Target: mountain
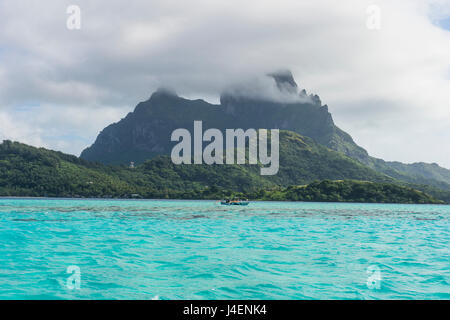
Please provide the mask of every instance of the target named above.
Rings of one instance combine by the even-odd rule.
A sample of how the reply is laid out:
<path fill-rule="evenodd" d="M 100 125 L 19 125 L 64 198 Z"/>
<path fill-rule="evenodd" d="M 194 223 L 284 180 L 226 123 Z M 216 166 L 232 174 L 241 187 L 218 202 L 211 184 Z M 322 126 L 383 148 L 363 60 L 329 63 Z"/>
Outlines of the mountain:
<path fill-rule="evenodd" d="M 433 164 L 404 164 L 397 162 L 389 162 L 369 156 L 366 150 L 356 144 L 350 135 L 336 126 L 327 106 L 322 104 L 319 96 L 307 93 L 304 89 L 300 89 L 289 70 L 270 74 L 262 81 L 228 88 L 221 96 L 219 104 L 210 104 L 203 100 L 190 100 L 180 97 L 172 91 L 162 89 L 157 91 L 146 101 L 139 103 L 134 111 L 118 122 L 110 125 L 101 131 L 94 144 L 81 152 L 81 158 L 108 164 L 127 164 L 131 162 L 140 163 L 159 155 L 169 155 L 174 143 L 170 142 L 171 132 L 178 128 L 192 129 L 194 120 L 202 120 L 204 129 L 215 128 L 222 130 L 229 128 L 260 128 L 288 130 L 313 139 L 317 143 L 345 155 L 378 172 L 403 182 L 418 185 L 427 185 L 450 191 L 450 171 Z"/>
<path fill-rule="evenodd" d="M 128 163 L 132 161 L 139 163 L 157 155 L 169 154 L 173 145 L 170 141 L 170 135 L 176 128 L 192 128 L 194 120 L 202 120 L 204 129 L 211 128 L 217 128 L 223 130 L 227 128 L 260 128 L 289 130 L 312 138 L 319 143 L 337 151 L 342 152 L 355 158 L 364 158 L 366 154 L 365 150 L 357 146 L 350 136 L 335 126 L 331 115 L 328 111 L 328 106 L 322 106 L 319 96 L 307 95 L 305 90 L 299 91 L 292 74 L 287 74 L 272 74 L 273 84 L 279 91 L 279 95 L 274 97 L 262 95 L 246 96 L 246 90 L 233 88 L 221 95 L 220 105 L 209 104 L 203 100 L 190 100 L 180 97 L 171 91 L 160 89 L 151 96 L 149 100 L 139 103 L 133 112 L 129 113 L 124 119 L 105 128 L 98 136 L 94 144 L 81 153 L 81 157 L 85 159 L 105 163 Z"/>
<path fill-rule="evenodd" d="M 414 184 L 430 185 L 445 190 L 450 190 L 450 170 L 441 167 L 435 163 L 431 164 L 420 162 L 421 163 L 406 164 L 398 162 L 387 162 L 383 160 L 371 157 L 368 160 L 367 165 L 371 168 L 379 172 L 386 174 L 399 180 Z"/>
<path fill-rule="evenodd" d="M 168 156 L 158 156 L 133 168 L 122 165 L 113 166 L 94 163 L 69 155 L 41 148 L 37 148 L 16 142 L 4 141 L 0 146 L 0 196 L 40 196 L 63 197 L 172 198 L 197 199 L 216 199 L 235 196 L 266 200 L 341 201 L 417 203 L 442 203 L 434 198 L 422 192 L 406 187 L 393 184 L 394 180 L 370 169 L 340 153 L 328 149 L 307 138 L 292 132 L 282 131 L 280 135 L 280 148 L 282 152 L 280 174 L 276 176 L 259 176 L 259 165 L 174 165 Z M 339 181 L 313 182 L 328 177 Z M 368 182 L 354 181 L 367 177 L 376 182 Z M 302 182 L 308 186 L 289 186 L 294 182 Z"/>

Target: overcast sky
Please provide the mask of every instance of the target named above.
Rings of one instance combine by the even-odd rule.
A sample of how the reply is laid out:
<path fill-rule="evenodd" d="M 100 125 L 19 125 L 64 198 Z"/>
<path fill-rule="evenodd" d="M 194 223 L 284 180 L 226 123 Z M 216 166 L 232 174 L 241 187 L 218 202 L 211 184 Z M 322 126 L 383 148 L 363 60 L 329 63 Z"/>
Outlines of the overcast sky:
<path fill-rule="evenodd" d="M 407 162 L 435 162 L 450 169 L 450 0 L 326 0 L 270 0 L 122 1 L 68 1 L 60 0 L 36 1 L 2 0 L 0 4 L 0 139 L 8 139 L 76 154 L 93 142 L 99 131 L 109 124 L 119 120 L 160 86 L 172 87 L 182 96 L 217 102 L 220 92 L 232 83 L 283 68 L 291 69 L 299 86 L 319 95 L 332 114 L 337 125 L 352 135 L 356 142 L 376 157 Z M 74 4 L 81 8 L 81 30 L 67 29 L 67 7 Z M 381 11 L 380 29 L 369 29 L 367 7 L 377 5 Z"/>

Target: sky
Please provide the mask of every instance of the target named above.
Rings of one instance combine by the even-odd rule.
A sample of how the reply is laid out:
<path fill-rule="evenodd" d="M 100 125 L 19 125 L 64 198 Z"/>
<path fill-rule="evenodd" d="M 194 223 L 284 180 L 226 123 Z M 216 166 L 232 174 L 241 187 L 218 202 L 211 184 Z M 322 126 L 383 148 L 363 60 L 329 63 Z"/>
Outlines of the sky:
<path fill-rule="evenodd" d="M 320 96 L 323 103 L 328 105 L 336 124 L 348 133 L 373 156 L 392 161 L 437 163 L 450 169 L 450 0 L 320 0 L 310 1 L 288 0 L 196 0 L 120 1 L 56 0 L 40 1 L 2 0 L 0 4 L 0 140 L 8 139 L 78 155 L 86 147 L 92 144 L 100 131 L 109 124 L 118 121 L 134 108 L 136 104 L 149 98 L 153 91 L 162 86 L 175 89 L 179 95 L 189 98 L 201 98 L 216 103 L 221 92 L 232 84 L 280 69 L 290 69 L 300 87 Z M 66 10 L 71 4 L 80 7 L 80 29 L 68 29 L 67 20 L 72 16 Z"/>

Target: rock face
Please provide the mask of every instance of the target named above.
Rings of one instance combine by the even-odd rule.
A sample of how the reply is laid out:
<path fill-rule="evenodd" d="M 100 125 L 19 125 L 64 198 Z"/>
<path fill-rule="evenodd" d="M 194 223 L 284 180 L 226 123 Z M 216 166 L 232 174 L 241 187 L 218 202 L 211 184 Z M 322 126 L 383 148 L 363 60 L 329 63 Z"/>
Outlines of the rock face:
<path fill-rule="evenodd" d="M 81 157 L 88 160 L 112 164 L 127 164 L 132 161 L 136 163 L 140 163 L 157 155 L 169 154 L 174 144 L 170 140 L 170 136 L 173 130 L 180 128 L 192 129 L 194 120 L 202 120 L 204 128 L 217 128 L 222 130 L 228 128 L 261 128 L 290 130 L 312 138 L 318 142 L 335 150 L 361 157 L 366 157 L 367 153 L 356 145 L 350 136 L 336 127 L 326 105 L 322 105 L 319 96 L 307 96 L 305 90 L 299 91 L 297 84 L 289 71 L 278 72 L 267 75 L 273 83 L 275 90 L 279 90 L 280 100 L 262 95 L 248 97 L 242 94 L 225 93 L 221 96 L 220 105 L 211 104 L 201 100 L 190 100 L 179 97 L 173 92 L 161 89 L 154 93 L 149 100 L 139 103 L 133 112 L 129 113 L 124 119 L 105 128 L 98 136 L 94 144 L 82 152 Z"/>
<path fill-rule="evenodd" d="M 178 128 L 185 128 L 192 131 L 194 120 L 203 120 L 203 130 L 210 128 L 226 129 L 239 128 L 245 129 L 252 128 L 280 129 L 292 131 L 311 138 L 316 142 L 350 157 L 375 170 L 405 182 L 431 185 L 444 189 L 450 190 L 450 170 L 426 164 L 414 165 L 388 162 L 370 157 L 366 151 L 355 143 L 351 136 L 336 126 L 327 105 L 323 105 L 318 95 L 308 95 L 304 89 L 300 89 L 289 70 L 268 74 L 262 84 L 234 88 L 222 94 L 218 105 L 208 103 L 203 100 L 190 100 L 180 97 L 172 91 L 161 89 L 152 94 L 149 100 L 139 103 L 134 111 L 118 122 L 110 125 L 100 132 L 94 144 L 83 151 L 80 158 L 108 164 L 129 164 L 130 162 L 141 163 L 158 155 L 169 155 L 174 144 L 170 141 L 171 133 Z"/>
<path fill-rule="evenodd" d="M 293 77 L 292 73 L 288 70 L 285 70 L 281 71 L 269 74 L 269 76 L 273 78 L 276 84 L 278 89 L 281 91 L 285 91 L 289 93 L 297 93 L 298 91 L 298 86 Z"/>

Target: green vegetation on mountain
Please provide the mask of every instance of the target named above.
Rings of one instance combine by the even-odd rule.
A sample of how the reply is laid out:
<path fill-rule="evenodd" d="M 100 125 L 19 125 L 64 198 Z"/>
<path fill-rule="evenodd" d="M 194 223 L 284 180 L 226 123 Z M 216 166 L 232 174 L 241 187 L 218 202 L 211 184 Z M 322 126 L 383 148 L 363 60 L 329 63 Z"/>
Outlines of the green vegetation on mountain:
<path fill-rule="evenodd" d="M 317 201 L 353 201 L 374 202 L 433 203 L 435 198 L 450 203 L 450 171 L 435 164 L 390 162 L 370 157 L 366 151 L 355 143 L 351 136 L 336 126 L 330 113 L 317 95 L 307 95 L 306 91 L 299 89 L 289 70 L 268 75 L 268 81 L 274 87 L 242 86 L 228 89 L 220 98 L 220 104 L 211 104 L 199 99 L 193 100 L 185 99 L 168 90 L 158 90 L 146 101 L 140 103 L 123 119 L 105 128 L 98 136 L 94 144 L 84 150 L 79 158 L 61 153 L 9 141 L 0 144 L 0 196 L 97 197 L 122 197 L 208 199 L 239 196 L 255 199 Z M 253 128 L 280 129 L 280 170 L 275 176 L 260 176 L 260 165 L 174 165 L 168 156 L 175 144 L 170 138 L 172 132 L 179 128 L 193 129 L 193 124 L 197 119 L 202 121 L 204 131 L 212 127 L 221 130 L 236 128 L 246 129 Z M 136 168 L 127 168 L 130 161 L 138 164 Z"/>
<path fill-rule="evenodd" d="M 371 168 L 379 174 L 400 181 L 405 184 L 426 185 L 450 192 L 450 171 L 435 164 L 405 164 L 397 162 L 389 162 L 369 156 L 366 150 L 356 144 L 350 135 L 335 125 L 327 105 L 323 105 L 318 95 L 307 95 L 305 90 L 300 90 L 291 73 L 285 72 L 270 74 L 279 91 L 276 97 L 269 97 L 267 92 L 259 92 L 257 87 L 237 87 L 222 94 L 219 104 L 211 104 L 201 100 L 193 100 L 185 99 L 168 90 L 158 90 L 146 101 L 140 103 L 123 119 L 105 128 L 98 136 L 94 144 L 82 151 L 81 158 L 106 164 L 127 164 L 131 162 L 140 163 L 161 155 L 169 155 L 173 145 L 170 140 L 171 133 L 178 128 L 192 129 L 194 120 L 203 120 L 203 129 L 216 128 L 222 130 L 229 128 L 260 128 L 288 130 L 309 138 L 322 146 L 340 153 L 359 162 L 363 166 Z M 333 175 L 322 174 L 321 179 L 339 179 L 335 173 L 336 167 L 328 169 L 322 165 L 316 166 L 312 163 L 307 164 L 301 157 L 293 161 L 303 162 L 302 167 L 310 170 L 294 171 L 296 178 L 291 180 L 290 175 L 285 175 L 277 183 L 285 185 L 283 178 L 287 178 L 290 184 L 298 179 L 302 181 L 311 181 L 312 176 L 319 174 L 318 167 Z M 373 177 L 360 177 L 358 179 L 373 181 Z"/>
<path fill-rule="evenodd" d="M 356 202 L 379 203 L 414 203 L 418 204 L 431 203 L 444 203 L 420 191 L 410 188 L 393 184 L 347 180 L 335 181 L 325 180 L 320 182 L 316 182 L 303 186 L 290 186 L 286 188 L 281 188 L 273 190 L 265 190 L 256 195 L 261 200 L 290 201 L 304 201 L 327 202 Z"/>
<path fill-rule="evenodd" d="M 36 148 L 16 142 L 4 141 L 0 146 L 0 196 L 94 197 L 141 198 L 218 199 L 228 197 L 247 197 L 252 199 L 271 200 L 392 202 L 411 203 L 439 203 L 434 198 L 412 189 L 391 184 L 394 180 L 369 169 L 358 162 L 343 155 L 315 143 L 310 139 L 292 132 L 282 131 L 280 137 L 280 148 L 283 152 L 280 161 L 280 173 L 275 176 L 259 176 L 259 165 L 174 165 L 168 156 L 159 156 L 140 165 L 133 169 L 125 166 L 114 166 L 94 163 L 69 155 L 41 148 Z M 340 182 L 333 189 L 328 182 L 318 183 L 313 181 L 326 179 L 331 176 L 333 180 L 352 179 L 344 183 Z M 379 183 L 361 183 L 353 180 L 363 180 L 366 176 Z M 289 185 L 311 184 L 307 187 L 293 187 Z"/>
<path fill-rule="evenodd" d="M 130 193 L 132 187 L 117 176 L 120 169 L 99 164 L 91 163 L 73 156 L 41 148 L 36 148 L 16 142 L 4 141 L 0 146 L 0 196 L 46 196 L 59 197 L 80 195 L 90 197 L 112 194 L 116 195 Z"/>

